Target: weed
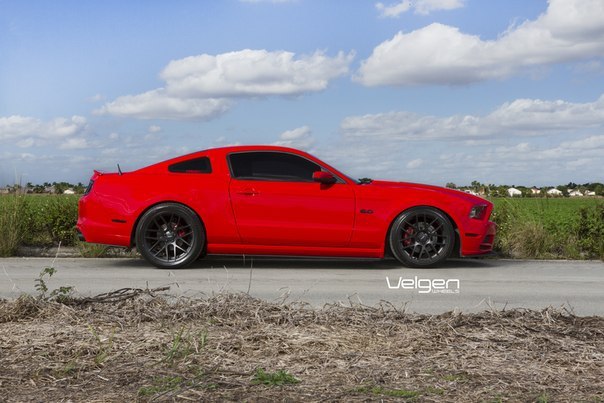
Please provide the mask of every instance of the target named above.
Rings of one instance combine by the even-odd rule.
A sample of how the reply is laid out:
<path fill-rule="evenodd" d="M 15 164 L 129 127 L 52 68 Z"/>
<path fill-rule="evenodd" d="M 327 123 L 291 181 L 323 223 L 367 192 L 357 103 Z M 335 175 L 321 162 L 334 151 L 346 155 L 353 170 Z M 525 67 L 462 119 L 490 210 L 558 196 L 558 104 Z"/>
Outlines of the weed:
<path fill-rule="evenodd" d="M 78 250 L 81 256 L 87 258 L 96 258 L 103 257 L 106 253 L 109 248 L 108 246 L 100 244 L 96 244 L 77 241 L 76 245 Z"/>
<path fill-rule="evenodd" d="M 18 247 L 22 242 L 26 232 L 26 228 L 23 217 L 27 208 L 27 203 L 24 196 L 20 195 L 11 195 L 7 196 L 0 196 L 0 228 L 2 228 L 2 236 L 0 236 L 0 257 L 13 256 L 16 252 Z"/>
<path fill-rule="evenodd" d="M 173 335 L 171 343 L 165 353 L 165 360 L 173 365 L 175 360 L 181 359 L 185 358 L 194 352 L 197 353 L 206 346 L 208 337 L 207 331 L 202 331 L 192 335 L 189 331 L 185 331 L 184 325 Z"/>
<path fill-rule="evenodd" d="M 383 387 L 379 386 L 363 386 L 356 389 L 355 391 L 361 393 L 369 393 L 375 395 L 382 396 L 395 397 L 407 399 L 414 399 L 420 395 L 420 392 L 416 391 L 409 390 L 403 389 L 387 389 Z"/>
<path fill-rule="evenodd" d="M 180 376 L 167 376 L 155 378 L 152 381 L 153 385 L 140 387 L 137 394 L 142 397 L 147 397 L 168 392 L 171 392 L 182 388 L 197 389 L 216 390 L 219 386 L 214 383 L 205 383 L 207 384 L 200 383 L 203 374 L 199 374 L 193 379 L 188 380 Z"/>
<path fill-rule="evenodd" d="M 45 299 L 45 295 L 48 290 L 48 288 L 44 279 L 45 276 L 52 277 L 56 273 L 56 269 L 52 267 L 45 267 L 40 273 L 37 279 L 34 280 L 35 285 L 34 286 L 36 290 L 39 293 L 38 298 L 41 299 Z"/>
<path fill-rule="evenodd" d="M 263 368 L 258 368 L 255 373 L 253 379 L 251 383 L 255 385 L 262 384 L 272 386 L 279 386 L 287 384 L 296 384 L 301 381 L 295 377 L 287 372 L 283 370 L 279 370 L 275 372 L 266 372 Z"/>
<path fill-rule="evenodd" d="M 443 376 L 442 379 L 448 382 L 452 382 L 463 383 L 467 382 L 468 380 L 467 376 L 464 374 L 449 374 Z"/>
<path fill-rule="evenodd" d="M 113 347 L 113 340 L 115 333 L 113 330 L 111 336 L 107 339 L 103 340 L 100 336 L 97 330 L 93 326 L 89 325 L 88 328 L 91 333 L 96 341 L 98 346 L 98 351 L 95 357 L 95 362 L 98 366 L 106 361 Z"/>
<path fill-rule="evenodd" d="M 165 377 L 155 378 L 152 386 L 145 386 L 138 389 L 138 395 L 143 397 L 146 396 L 152 396 L 156 394 L 161 393 L 168 392 L 180 388 L 185 381 L 182 377 L 178 376 L 169 376 Z"/>
<path fill-rule="evenodd" d="M 38 294 L 37 298 L 41 300 L 54 300 L 63 303 L 67 302 L 70 298 L 74 288 L 73 286 L 61 286 L 51 291 L 47 298 L 46 294 L 49 290 L 46 282 L 45 277 L 51 278 L 57 271 L 54 267 L 50 266 L 51 267 L 45 267 L 40 273 L 37 279 L 34 280 L 34 286 Z"/>
<path fill-rule="evenodd" d="M 430 386 L 429 386 L 425 388 L 425 393 L 430 394 L 441 395 L 441 396 L 445 394 L 445 390 L 443 389 Z"/>
<path fill-rule="evenodd" d="M 72 360 L 73 361 L 69 361 L 60 371 L 60 373 L 64 376 L 66 376 L 71 375 L 75 373 L 77 368 L 76 363 Z"/>

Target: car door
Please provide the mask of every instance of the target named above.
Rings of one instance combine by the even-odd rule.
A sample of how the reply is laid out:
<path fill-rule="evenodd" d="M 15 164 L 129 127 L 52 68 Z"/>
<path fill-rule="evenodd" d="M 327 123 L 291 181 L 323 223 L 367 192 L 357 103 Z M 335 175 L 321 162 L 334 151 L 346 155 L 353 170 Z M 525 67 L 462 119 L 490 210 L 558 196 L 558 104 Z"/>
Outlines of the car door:
<path fill-rule="evenodd" d="M 252 151 L 229 154 L 228 159 L 232 178 L 230 184 L 230 197 L 239 233 L 243 242 L 247 244 L 278 246 L 341 247 L 349 245 L 353 229 L 355 205 L 354 191 L 349 184 L 341 180 L 329 185 L 313 182 L 312 173 L 323 170 L 321 166 L 303 157 L 285 152 L 265 151 Z"/>

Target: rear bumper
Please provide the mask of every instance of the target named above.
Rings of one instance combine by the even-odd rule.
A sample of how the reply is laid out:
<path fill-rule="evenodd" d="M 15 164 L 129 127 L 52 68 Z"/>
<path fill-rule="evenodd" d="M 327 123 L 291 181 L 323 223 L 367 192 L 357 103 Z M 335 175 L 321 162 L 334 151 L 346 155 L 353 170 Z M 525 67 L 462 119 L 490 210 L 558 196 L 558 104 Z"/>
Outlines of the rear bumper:
<path fill-rule="evenodd" d="M 124 247 L 131 247 L 131 240 L 128 232 L 124 233 L 123 224 L 105 223 L 96 222 L 80 218 L 76 227 L 76 232 L 80 240 L 85 242 L 94 243 Z"/>

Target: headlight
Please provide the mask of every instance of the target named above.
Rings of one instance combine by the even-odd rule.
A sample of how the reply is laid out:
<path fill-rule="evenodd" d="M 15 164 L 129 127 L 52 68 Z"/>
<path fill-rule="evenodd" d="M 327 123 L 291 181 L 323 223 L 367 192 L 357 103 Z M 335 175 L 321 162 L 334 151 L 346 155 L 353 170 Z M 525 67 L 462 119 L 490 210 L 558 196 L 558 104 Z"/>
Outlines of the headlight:
<path fill-rule="evenodd" d="M 483 219 L 487 210 L 487 205 L 474 205 L 470 211 L 469 217 L 475 219 Z"/>

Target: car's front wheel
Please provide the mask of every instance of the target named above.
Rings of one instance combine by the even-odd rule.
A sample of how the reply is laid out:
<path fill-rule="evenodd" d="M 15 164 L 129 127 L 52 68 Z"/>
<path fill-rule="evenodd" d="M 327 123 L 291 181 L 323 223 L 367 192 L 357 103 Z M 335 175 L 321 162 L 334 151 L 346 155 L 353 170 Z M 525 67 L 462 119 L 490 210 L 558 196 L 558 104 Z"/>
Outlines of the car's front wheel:
<path fill-rule="evenodd" d="M 437 209 L 426 207 L 415 207 L 400 214 L 393 223 L 389 235 L 389 242 L 392 253 L 402 264 L 411 267 L 428 267 L 436 265 L 446 259 L 452 252 L 455 242 L 455 235 L 453 226 L 447 216 Z"/>
<path fill-rule="evenodd" d="M 150 263 L 160 268 L 170 268 L 174 269 L 183 267 L 196 260 L 202 250 L 205 240 L 205 232 L 197 215 L 188 207 L 174 203 L 167 203 L 154 206 L 144 213 L 139 222 L 136 229 L 136 246 L 141 255 Z"/>

